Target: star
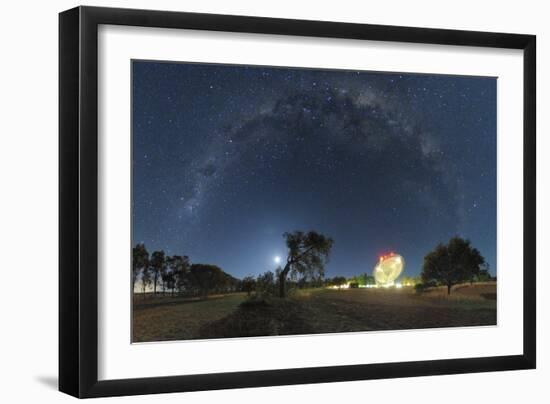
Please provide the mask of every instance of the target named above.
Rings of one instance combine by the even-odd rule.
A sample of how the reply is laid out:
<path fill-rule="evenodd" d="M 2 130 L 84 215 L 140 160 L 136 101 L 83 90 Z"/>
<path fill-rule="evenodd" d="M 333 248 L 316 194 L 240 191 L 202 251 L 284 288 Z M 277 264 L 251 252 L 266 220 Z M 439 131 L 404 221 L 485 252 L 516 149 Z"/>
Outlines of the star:
<path fill-rule="evenodd" d="M 364 257 L 375 253 L 377 243 L 396 243 L 416 272 L 422 267 L 423 254 L 450 234 L 470 236 L 489 263 L 494 264 L 496 253 L 496 82 L 494 78 L 272 67 L 138 61 L 132 63 L 132 144 L 134 159 L 132 169 L 132 239 L 148 241 L 148 251 L 163 250 L 190 256 L 193 262 L 213 263 L 238 277 L 265 271 L 266 245 L 280 253 L 267 256 L 270 263 L 282 263 L 286 249 L 282 233 L 297 230 L 317 230 L 334 238 L 336 247 L 327 268 L 327 275 L 353 275 L 365 267 Z M 267 235 L 262 231 L 267 225 L 275 229 Z M 467 212 L 476 208 L 476 218 Z"/>

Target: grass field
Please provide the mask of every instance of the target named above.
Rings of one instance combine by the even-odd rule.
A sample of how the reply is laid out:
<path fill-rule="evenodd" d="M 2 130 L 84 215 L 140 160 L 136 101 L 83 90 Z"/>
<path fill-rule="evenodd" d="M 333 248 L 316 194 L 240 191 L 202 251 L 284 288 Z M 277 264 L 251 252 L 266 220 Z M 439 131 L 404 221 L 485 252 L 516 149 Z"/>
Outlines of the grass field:
<path fill-rule="evenodd" d="M 445 288 L 433 288 L 419 295 L 412 288 L 392 289 L 346 289 L 342 290 L 320 289 L 300 290 L 284 300 L 276 298 L 249 300 L 245 293 L 211 296 L 206 300 L 163 297 L 151 297 L 135 296 L 133 318 L 133 341 L 138 342 L 271 335 L 311 334 L 320 333 L 431 328 L 466 326 L 496 325 L 496 283 L 458 285 L 454 287 L 451 295 L 447 297 Z"/>

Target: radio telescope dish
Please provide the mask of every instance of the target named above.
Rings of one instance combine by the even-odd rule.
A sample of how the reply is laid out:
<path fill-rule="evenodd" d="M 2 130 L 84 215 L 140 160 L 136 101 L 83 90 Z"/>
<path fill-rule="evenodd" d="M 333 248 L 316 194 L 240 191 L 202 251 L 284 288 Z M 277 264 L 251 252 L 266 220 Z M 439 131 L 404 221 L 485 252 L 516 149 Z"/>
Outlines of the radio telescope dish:
<path fill-rule="evenodd" d="M 378 286 L 382 286 L 386 287 L 394 285 L 396 280 L 402 272 L 405 266 L 405 262 L 402 256 L 398 254 L 391 253 L 391 254 L 380 257 L 379 262 L 375 266 L 373 271 L 373 275 Z"/>

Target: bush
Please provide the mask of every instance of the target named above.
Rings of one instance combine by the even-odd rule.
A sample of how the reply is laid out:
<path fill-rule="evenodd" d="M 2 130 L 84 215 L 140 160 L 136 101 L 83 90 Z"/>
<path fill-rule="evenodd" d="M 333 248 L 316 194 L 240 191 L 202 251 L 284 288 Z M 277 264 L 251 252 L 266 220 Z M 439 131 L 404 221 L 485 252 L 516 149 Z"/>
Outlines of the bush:
<path fill-rule="evenodd" d="M 262 296 L 275 296 L 277 293 L 277 288 L 278 284 L 275 279 L 275 275 L 272 271 L 268 271 L 256 277 L 256 294 Z"/>
<path fill-rule="evenodd" d="M 430 282 L 419 283 L 415 284 L 414 288 L 417 293 L 421 293 L 425 291 L 426 289 L 437 286 L 437 283 L 432 281 L 428 281 Z"/>
<path fill-rule="evenodd" d="M 304 309 L 300 303 L 292 302 L 287 299 L 274 298 L 268 299 L 257 297 L 252 297 L 239 305 L 237 309 L 227 316 L 215 321 L 204 324 L 200 329 L 199 334 L 201 338 L 224 338 L 254 336 L 281 335 L 306 334 L 310 334 L 315 331 L 302 316 Z"/>
<path fill-rule="evenodd" d="M 250 308 L 262 306 L 267 306 L 271 303 L 269 301 L 270 299 L 265 295 L 261 295 L 255 294 L 250 296 L 239 305 L 243 307 L 244 308 Z"/>
<path fill-rule="evenodd" d="M 422 293 L 425 289 L 425 285 L 421 283 L 417 283 L 414 287 L 414 288 L 417 294 L 418 293 Z"/>

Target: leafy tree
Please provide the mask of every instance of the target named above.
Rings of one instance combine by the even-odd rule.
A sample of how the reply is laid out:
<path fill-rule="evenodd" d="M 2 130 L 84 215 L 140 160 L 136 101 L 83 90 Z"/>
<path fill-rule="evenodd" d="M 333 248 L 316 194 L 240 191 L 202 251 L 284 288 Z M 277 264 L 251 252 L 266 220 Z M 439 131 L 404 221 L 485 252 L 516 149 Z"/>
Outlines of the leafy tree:
<path fill-rule="evenodd" d="M 366 286 L 367 282 L 368 275 L 366 274 L 362 274 L 357 277 L 358 279 L 357 281 L 359 285 L 363 287 Z"/>
<path fill-rule="evenodd" d="M 132 271 L 132 291 L 134 290 L 136 281 L 140 274 L 148 265 L 149 255 L 146 249 L 144 244 L 138 244 L 133 248 Z"/>
<path fill-rule="evenodd" d="M 285 284 L 288 275 L 291 270 L 294 274 L 309 275 L 317 274 L 321 279 L 324 275 L 324 266 L 329 257 L 330 252 L 333 244 L 333 240 L 319 233 L 312 231 L 305 233 L 301 231 L 297 231 L 290 233 L 285 233 L 284 236 L 288 250 L 288 254 L 285 266 L 281 272 L 279 278 L 279 296 L 284 298 L 286 293 Z"/>
<path fill-rule="evenodd" d="M 150 268 L 152 273 L 153 279 L 153 293 L 156 294 L 157 290 L 157 285 L 161 279 L 162 274 L 166 269 L 166 260 L 164 251 L 154 251 L 151 256 L 150 263 Z"/>
<path fill-rule="evenodd" d="M 375 285 L 376 283 L 374 276 L 370 275 L 366 275 L 365 278 L 365 284 L 368 285 Z"/>
<path fill-rule="evenodd" d="M 247 293 L 248 296 L 250 296 L 252 291 L 255 289 L 256 285 L 256 281 L 253 276 L 247 276 L 242 279 L 241 284 L 241 290 Z"/>
<path fill-rule="evenodd" d="M 207 298 L 208 294 L 212 290 L 222 282 L 223 282 L 225 273 L 219 267 L 215 265 L 203 264 L 192 264 L 190 267 L 190 272 L 200 292 L 200 294 L 203 298 Z"/>
<path fill-rule="evenodd" d="M 213 290 L 219 293 L 224 293 L 232 289 L 235 280 L 232 276 L 228 274 L 223 271 L 221 271 L 221 275 L 217 280 L 217 281 L 214 286 Z"/>
<path fill-rule="evenodd" d="M 356 275 L 352 277 L 349 280 L 350 284 L 350 288 L 352 284 L 357 284 L 358 287 L 363 287 L 366 285 L 366 281 L 367 275 L 365 274 L 359 274 L 361 275 Z"/>
<path fill-rule="evenodd" d="M 179 256 L 176 262 L 171 264 L 174 266 L 175 287 L 179 293 L 188 293 L 193 289 L 193 285 L 194 281 L 190 273 L 190 261 L 188 256 Z"/>
<path fill-rule="evenodd" d="M 489 268 L 488 264 L 484 264 L 477 275 L 473 278 L 473 282 L 486 282 L 491 281 L 492 278 L 489 272 Z"/>
<path fill-rule="evenodd" d="M 143 266 L 141 277 L 142 291 L 144 295 L 145 297 L 145 295 L 147 288 L 151 283 L 151 273 L 149 263 L 144 268 Z"/>
<path fill-rule="evenodd" d="M 440 244 L 431 252 L 425 256 L 421 275 L 423 283 L 435 282 L 439 282 L 447 286 L 448 295 L 453 285 L 462 282 L 470 280 L 480 272 L 481 267 L 485 262 L 479 251 L 471 246 L 470 241 L 457 237 L 450 239 L 447 245 Z"/>
<path fill-rule="evenodd" d="M 276 285 L 275 276 L 272 271 L 268 271 L 264 273 L 257 276 L 256 283 L 256 288 L 257 292 L 266 295 L 272 295 L 276 293 Z"/>
<path fill-rule="evenodd" d="M 240 280 L 230 275 L 225 272 L 222 273 L 225 278 L 223 292 L 234 292 L 238 290 Z"/>
<path fill-rule="evenodd" d="M 434 281 L 430 281 L 425 283 L 419 282 L 415 284 L 414 288 L 417 293 L 421 293 L 430 288 L 437 286 L 437 283 Z"/>
<path fill-rule="evenodd" d="M 189 276 L 189 261 L 187 256 L 174 255 L 166 258 L 166 270 L 162 273 L 163 279 L 163 284 L 171 291 L 172 297 L 176 288 L 179 290 L 182 285 L 181 280 L 188 280 Z"/>
<path fill-rule="evenodd" d="M 167 269 L 163 272 L 161 276 L 162 278 L 163 292 L 167 290 L 169 291 L 172 296 L 174 295 L 175 285 L 175 275 L 173 271 L 171 271 L 167 266 Z"/>
<path fill-rule="evenodd" d="M 337 277 L 333 277 L 331 281 L 332 286 L 335 286 L 340 287 L 346 284 L 347 283 L 347 279 L 345 277 L 341 276 L 335 276 Z"/>
<path fill-rule="evenodd" d="M 400 281 L 403 286 L 413 286 L 413 287 L 418 283 L 420 283 L 420 279 L 416 277 L 403 276 Z"/>

